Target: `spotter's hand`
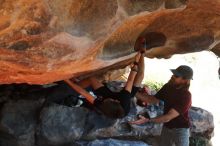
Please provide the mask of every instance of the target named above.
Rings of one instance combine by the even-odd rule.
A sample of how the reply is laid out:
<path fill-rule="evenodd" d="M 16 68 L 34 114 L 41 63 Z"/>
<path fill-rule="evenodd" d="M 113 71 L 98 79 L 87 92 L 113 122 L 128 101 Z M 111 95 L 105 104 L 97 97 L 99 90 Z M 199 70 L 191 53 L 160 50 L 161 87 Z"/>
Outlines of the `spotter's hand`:
<path fill-rule="evenodd" d="M 129 123 L 132 124 L 137 124 L 138 125 L 143 124 L 147 122 L 149 122 L 150 119 L 143 117 L 145 116 L 139 115 L 139 119 L 134 121 L 130 121 Z"/>

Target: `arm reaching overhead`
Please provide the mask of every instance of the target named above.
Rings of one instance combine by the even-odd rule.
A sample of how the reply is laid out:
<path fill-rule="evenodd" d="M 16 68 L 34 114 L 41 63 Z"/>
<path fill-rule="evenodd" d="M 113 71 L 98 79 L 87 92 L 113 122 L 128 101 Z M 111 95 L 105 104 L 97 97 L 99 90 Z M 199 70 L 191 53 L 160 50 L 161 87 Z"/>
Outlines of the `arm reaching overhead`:
<path fill-rule="evenodd" d="M 138 70 L 137 75 L 136 75 L 134 80 L 133 85 L 137 87 L 140 87 L 144 77 L 145 65 L 144 60 L 144 56 L 145 56 L 144 52 L 141 52 L 141 53 L 138 63 Z"/>
<path fill-rule="evenodd" d="M 136 56 L 135 61 L 136 59 L 135 63 L 131 69 L 130 74 L 129 74 L 127 82 L 125 86 L 125 90 L 129 91 L 130 93 L 132 89 L 132 88 L 135 82 L 136 85 L 138 83 L 136 82 L 140 82 L 140 84 L 142 80 L 141 79 L 140 76 L 140 71 L 141 71 L 143 70 L 139 68 L 139 66 L 141 67 L 143 66 L 139 64 L 143 64 L 144 67 L 143 60 L 144 60 L 144 56 L 145 55 L 141 54 L 141 52 L 138 52 L 138 54 Z M 137 76 L 137 75 L 139 76 L 137 80 Z M 136 81 L 139 80 L 141 80 L 141 81 Z"/>
<path fill-rule="evenodd" d="M 125 91 L 126 90 L 131 93 L 131 92 L 133 85 L 134 80 L 136 75 L 138 71 L 138 69 L 137 65 L 134 65 L 131 69 L 130 73 L 127 80 L 125 87 Z"/>

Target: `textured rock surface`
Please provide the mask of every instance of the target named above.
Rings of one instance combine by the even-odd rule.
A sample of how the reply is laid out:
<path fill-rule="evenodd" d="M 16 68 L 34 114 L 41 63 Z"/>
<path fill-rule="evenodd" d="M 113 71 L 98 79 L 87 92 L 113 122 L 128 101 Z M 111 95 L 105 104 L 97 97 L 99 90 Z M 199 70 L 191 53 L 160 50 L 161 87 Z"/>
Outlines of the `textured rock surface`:
<path fill-rule="evenodd" d="M 190 111 L 190 115 L 192 123 L 191 128 L 191 136 L 194 137 L 198 136 L 203 137 L 207 137 L 205 138 L 210 139 L 213 135 L 214 128 L 213 117 L 209 115 L 211 115 L 211 113 L 207 111 L 200 108 L 194 107 L 192 107 Z M 199 132 L 204 131 L 201 133 Z"/>
<path fill-rule="evenodd" d="M 126 140 L 142 140 L 149 144 L 156 143 L 157 141 L 156 137 L 160 135 L 162 124 L 149 123 L 141 125 L 131 125 L 127 123 L 137 118 L 137 114 L 142 113 L 147 111 L 151 117 L 154 117 L 162 114 L 164 104 L 160 103 L 160 106 L 148 106 L 148 108 L 143 108 L 135 105 L 135 103 L 132 103 L 132 108 L 128 116 L 122 119 L 113 120 L 109 119 L 102 115 L 98 114 L 93 110 L 89 110 L 82 107 L 70 107 L 49 102 L 49 104 L 45 104 L 42 107 L 45 98 L 54 97 L 54 101 L 63 105 L 63 102 L 58 100 L 53 94 L 48 94 L 48 92 L 53 93 L 53 91 L 46 88 L 41 88 L 41 90 L 36 91 L 35 85 L 32 91 L 29 89 L 29 94 L 15 94 L 20 96 L 16 98 L 7 97 L 7 99 L 0 103 L 0 105 L 4 105 L 0 110 L 0 145 L 3 146 L 13 145 L 17 146 L 33 146 L 37 145 L 44 146 L 62 146 L 66 145 L 71 146 L 77 141 L 89 141 L 97 139 L 116 138 Z M 213 131 L 214 127 L 212 114 L 200 108 L 193 107 L 190 111 L 190 115 L 192 123 L 191 132 L 191 138 L 194 143 L 198 143 L 198 138 L 203 144 L 205 140 L 208 142 L 213 135 Z M 66 86 L 60 86 L 57 88 L 49 87 L 56 91 L 56 95 L 63 100 L 67 97 L 70 97 L 66 94 L 72 94 L 72 90 Z M 121 87 L 121 82 L 113 82 L 107 86 L 109 86 L 111 90 L 115 90 L 114 86 Z M 8 92 L 1 92 L 4 93 L 8 96 Z M 19 92 L 25 92 L 27 91 L 21 90 Z M 45 89 L 47 92 L 40 91 Z M 103 142 L 109 143 L 108 140 Z M 13 93 L 9 95 L 12 95 L 16 96 Z"/>
<path fill-rule="evenodd" d="M 19 0 L 15 1 L 7 0 L 1 0 L 0 11 L 0 83 L 19 83 L 42 84 L 84 75 L 96 74 L 114 69 L 122 68 L 131 63 L 133 59 L 135 42 L 140 35 L 151 39 L 151 34 L 155 32 L 165 36 L 165 42 L 153 45 L 148 42 L 150 47 L 146 54 L 147 57 L 167 58 L 174 54 L 181 53 L 185 53 L 211 49 L 219 56 L 220 54 L 219 48 L 220 12 L 220 2 L 217 0 L 165 0 L 143 1 L 129 0 L 113 0 L 109 1 L 101 0 L 61 0 Z M 153 38 L 157 41 L 157 36 Z"/>
<path fill-rule="evenodd" d="M 127 141 L 119 140 L 111 139 L 108 139 L 104 140 L 95 140 L 91 142 L 80 142 L 76 144 L 79 144 L 79 146 L 150 146 L 148 145 L 147 144 L 143 142 L 133 141 Z"/>
<path fill-rule="evenodd" d="M 41 113 L 39 129 L 38 133 L 39 137 L 38 145 L 52 145 L 67 144 L 72 142 L 81 138 L 84 131 L 86 117 L 87 115 L 87 110 L 83 108 L 71 108 L 64 106 L 60 106 L 54 105 L 47 108 L 44 108 L 42 112 Z"/>
<path fill-rule="evenodd" d="M 119 120 L 114 120 L 108 119 L 103 116 L 91 111 L 89 112 L 84 108 L 75 108 L 59 105 L 51 105 L 43 109 L 40 115 L 40 120 L 35 112 L 39 108 L 39 104 L 37 107 L 33 105 L 34 101 L 29 102 L 25 101 L 19 101 L 18 103 L 6 103 L 2 111 L 0 130 L 0 144 L 4 146 L 6 145 L 31 146 L 39 145 L 46 146 L 51 146 L 71 145 L 77 140 L 90 140 L 112 138 L 139 140 L 143 140 L 150 144 L 157 143 L 157 139 L 153 139 L 153 137 L 158 137 L 161 131 L 162 125 L 150 123 L 142 125 L 130 125 L 126 122 L 133 120 L 138 112 L 148 111 L 151 117 L 162 114 L 162 107 L 154 106 L 148 107 L 146 110 L 139 107 L 134 107 L 129 115 L 123 119 Z M 208 112 L 199 108 L 192 108 L 190 111 L 193 126 L 191 129 L 191 137 L 195 141 L 200 137 L 208 142 L 213 135 L 213 130 L 214 128 L 212 115 Z M 88 143 L 80 142 L 81 144 L 88 145 L 100 143 L 103 144 L 108 144 L 111 140 L 105 141 L 95 141 Z M 114 141 L 118 144 L 122 143 L 132 144 L 132 142 Z M 20 107 L 17 107 L 19 102 Z M 10 111 L 13 111 L 13 115 Z"/>
<path fill-rule="evenodd" d="M 0 141 L 4 141 L 4 144 L 8 142 L 8 145 L 26 146 L 31 146 L 35 145 L 35 130 L 37 123 L 37 111 L 42 103 L 41 102 L 31 101 L 19 100 L 21 101 L 13 102 L 9 102 L 5 104 L 1 111 L 0 130 Z M 1 144 L 4 146 L 3 143 Z"/>

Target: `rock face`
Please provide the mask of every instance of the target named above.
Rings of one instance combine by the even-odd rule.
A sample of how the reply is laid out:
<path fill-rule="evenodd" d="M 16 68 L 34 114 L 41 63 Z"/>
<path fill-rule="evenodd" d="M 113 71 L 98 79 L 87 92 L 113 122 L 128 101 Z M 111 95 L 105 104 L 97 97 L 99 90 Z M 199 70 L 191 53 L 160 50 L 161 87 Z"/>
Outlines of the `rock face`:
<path fill-rule="evenodd" d="M 138 37 L 151 38 L 147 43 L 147 48 L 146 57 L 168 58 L 174 54 L 193 52 L 204 50 L 211 50 L 220 56 L 219 41 L 220 35 L 220 2 L 217 0 L 158 0 L 151 1 L 131 0 L 113 0 L 109 1 L 101 0 L 37 0 L 19 0 L 15 1 L 7 0 L 0 0 L 0 80 L 1 84 L 18 83 L 43 84 L 78 76 L 97 74 L 110 70 L 122 68 L 131 63 L 135 54 L 134 51 L 134 45 L 140 43 Z M 164 36 L 162 40 L 160 36 Z"/>
<path fill-rule="evenodd" d="M 73 91 L 62 85 L 52 89 L 44 88 L 34 87 L 32 91 L 22 90 L 23 94 L 16 94 L 19 95 L 24 95 L 16 98 L 10 96 L 15 94 L 10 94 L 1 91 L 1 96 L 9 96 L 4 101 L 0 101 L 0 105 L 4 105 L 0 109 L 0 145 L 3 146 L 68 146 L 87 146 L 100 144 L 101 145 L 109 145 L 109 143 L 114 143 L 120 145 L 143 145 L 151 144 L 156 145 L 162 129 L 162 124 L 149 123 L 141 125 L 131 125 L 127 123 L 137 118 L 137 114 L 148 112 L 151 117 L 157 116 L 163 114 L 163 104 L 155 105 L 144 108 L 138 106 L 133 101 L 131 110 L 128 116 L 127 116 L 122 119 L 112 120 L 94 111 L 84 107 L 71 107 L 64 105 L 62 101 L 58 100 L 58 96 L 61 99 L 65 99 L 65 97 L 70 97 L 66 94 L 72 94 Z M 212 114 L 200 108 L 192 107 L 190 111 L 190 117 L 192 125 L 191 128 L 191 142 L 194 144 L 208 142 L 213 135 L 214 126 Z M 122 85 L 118 82 L 112 84 L 108 84 L 111 90 L 115 90 L 112 85 L 120 86 Z M 143 141 L 141 142 L 137 142 L 125 141 L 129 139 L 130 140 Z M 107 138 L 116 138 L 124 141 L 109 139 Z M 52 94 L 55 89 L 57 97 Z M 97 139 L 103 139 L 100 141 Z M 49 100 L 48 102 L 43 102 Z"/>
<path fill-rule="evenodd" d="M 57 145 L 67 143 L 71 143 L 72 141 L 79 140 L 82 136 L 86 122 L 87 110 L 83 108 L 71 108 L 63 106 L 58 106 L 54 105 L 44 109 L 41 113 L 41 123 L 39 127 L 38 135 L 39 135 L 40 142 L 38 142 L 38 145 Z"/>
<path fill-rule="evenodd" d="M 148 145 L 147 144 L 143 142 L 129 141 L 116 140 L 112 139 L 108 139 L 104 140 L 95 140 L 91 142 L 82 142 L 76 143 L 80 146 L 150 146 Z"/>
<path fill-rule="evenodd" d="M 10 144 L 8 145 L 27 146 L 34 145 L 35 143 L 35 130 L 37 123 L 37 111 L 42 103 L 40 102 L 19 100 L 21 101 L 15 102 L 8 102 L 8 103 L 4 105 L 3 110 L 2 108 L 1 113 L 0 130 L 1 136 L 0 141 L 6 141 L 2 143 L 2 145 L 8 142 Z"/>
<path fill-rule="evenodd" d="M 5 104 L 2 113 L 0 124 L 0 139 L 2 146 L 8 145 L 29 146 L 41 145 L 42 146 L 58 146 L 72 144 L 80 140 L 82 145 L 83 140 L 90 140 L 112 138 L 139 140 L 142 140 L 150 144 L 158 142 L 151 137 L 159 137 L 162 128 L 162 124 L 156 124 L 150 123 L 142 125 L 130 125 L 126 122 L 133 120 L 140 111 L 140 107 L 133 107 L 132 112 L 125 118 L 118 120 L 114 120 L 108 119 L 101 115 L 99 115 L 84 108 L 74 108 L 61 105 L 51 105 L 43 109 L 38 120 L 36 110 L 40 108 L 33 105 L 33 101 L 20 101 L 17 103 L 13 103 Z M 213 135 L 213 130 L 214 128 L 212 115 L 208 112 L 199 108 L 192 108 L 190 111 L 193 126 L 191 128 L 191 139 L 195 140 L 199 137 L 209 141 Z M 146 109 L 141 109 L 141 112 L 148 111 L 151 116 L 160 115 L 163 107 L 153 106 Z M 98 143 L 107 144 L 112 140 L 108 141 L 95 141 L 90 144 L 94 145 Z M 119 141 L 114 141 L 118 144 L 127 142 Z M 137 145 L 140 144 L 144 145 L 144 143 L 133 142 Z M 17 104 L 21 105 L 19 108 Z M 21 103 L 23 103 L 23 107 Z"/>
<path fill-rule="evenodd" d="M 214 129 L 213 118 L 213 117 L 208 116 L 211 114 L 207 111 L 203 110 L 200 108 L 192 107 L 190 112 L 191 122 L 192 120 L 191 131 L 191 136 L 194 137 L 206 137 L 208 139 L 212 137 L 213 135 L 213 130 L 215 130 L 210 127 L 213 127 Z M 209 117 L 210 118 L 205 118 L 205 117 Z M 199 132 L 204 131 L 201 133 Z"/>

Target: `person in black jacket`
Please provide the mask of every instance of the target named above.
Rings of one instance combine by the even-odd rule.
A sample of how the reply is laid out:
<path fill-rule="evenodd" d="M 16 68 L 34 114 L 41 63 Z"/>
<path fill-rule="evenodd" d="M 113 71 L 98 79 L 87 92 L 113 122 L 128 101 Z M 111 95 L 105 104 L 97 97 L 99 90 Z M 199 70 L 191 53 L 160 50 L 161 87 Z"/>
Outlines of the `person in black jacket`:
<path fill-rule="evenodd" d="M 136 61 L 133 65 L 124 88 L 119 92 L 112 92 L 108 87 L 103 84 L 97 79 L 95 77 L 91 77 L 81 81 L 77 82 L 75 82 L 71 80 L 66 80 L 67 83 L 76 91 L 85 97 L 89 103 L 93 105 L 105 115 L 108 117 L 113 118 L 121 118 L 125 116 L 129 113 L 131 100 L 135 95 L 139 88 L 144 77 L 144 58 L 145 52 L 139 52 L 136 56 Z M 89 86 L 93 87 L 94 93 L 97 97 L 96 99 L 85 91 L 83 88 L 85 88 Z"/>

